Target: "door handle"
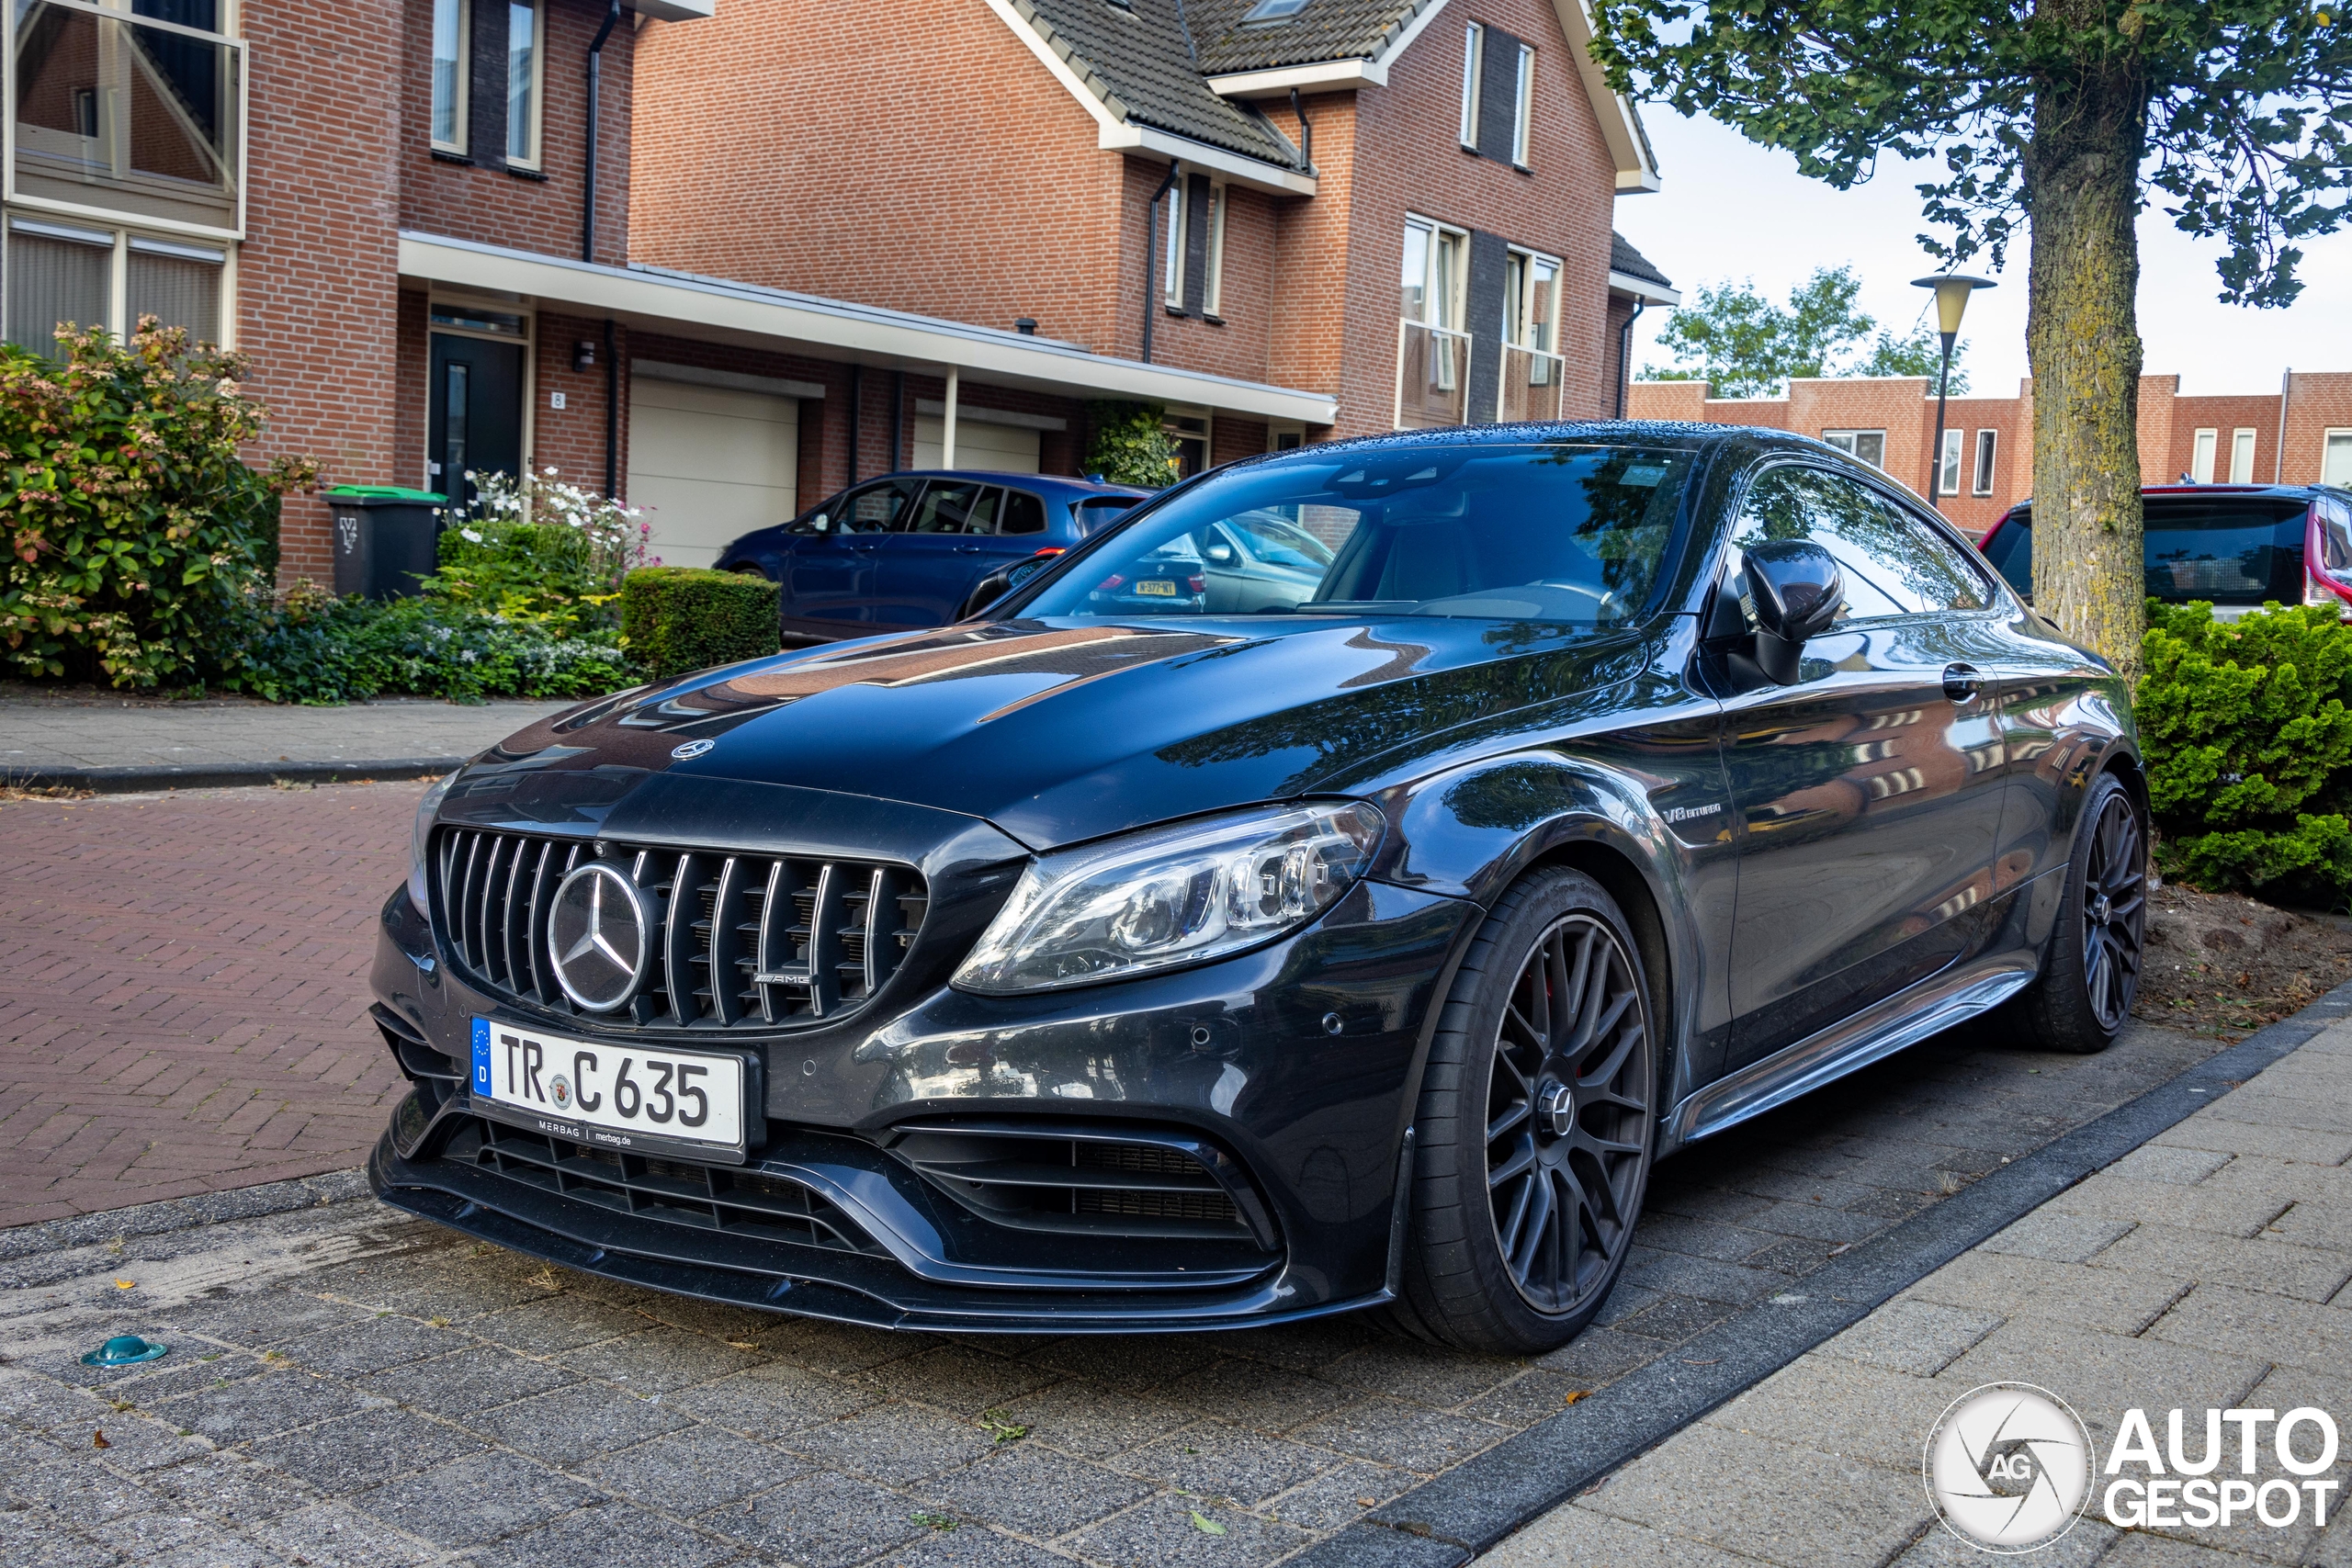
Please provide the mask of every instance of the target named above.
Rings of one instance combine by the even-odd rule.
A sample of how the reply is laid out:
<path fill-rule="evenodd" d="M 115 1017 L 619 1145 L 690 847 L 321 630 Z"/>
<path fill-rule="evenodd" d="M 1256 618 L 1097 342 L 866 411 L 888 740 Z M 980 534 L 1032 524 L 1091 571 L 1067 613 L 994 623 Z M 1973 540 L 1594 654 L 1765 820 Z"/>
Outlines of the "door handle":
<path fill-rule="evenodd" d="M 1947 698 L 1956 705 L 1963 705 L 1975 698 L 1981 692 L 1984 682 L 1983 677 L 1975 668 L 1965 663 L 1955 662 L 1947 666 L 1942 676 L 1942 687 Z"/>

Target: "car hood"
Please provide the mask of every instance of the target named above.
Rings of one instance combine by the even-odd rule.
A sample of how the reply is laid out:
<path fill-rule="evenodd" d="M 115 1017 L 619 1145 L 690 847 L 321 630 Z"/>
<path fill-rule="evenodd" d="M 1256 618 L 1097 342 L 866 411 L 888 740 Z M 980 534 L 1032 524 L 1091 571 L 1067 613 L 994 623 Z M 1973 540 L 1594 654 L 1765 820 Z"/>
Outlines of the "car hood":
<path fill-rule="evenodd" d="M 1035 851 L 1179 816 L 1313 792 L 1352 789 L 1446 747 L 1445 736 L 1494 716 L 1629 680 L 1645 666 L 1636 637 L 1527 623 L 1408 617 L 1354 620 L 1186 617 L 1185 621 L 1030 620 L 934 629 L 797 651 L 623 694 L 526 728 L 485 754 L 477 765 L 546 772 L 628 770 L 786 784 L 895 799 L 984 818 Z"/>

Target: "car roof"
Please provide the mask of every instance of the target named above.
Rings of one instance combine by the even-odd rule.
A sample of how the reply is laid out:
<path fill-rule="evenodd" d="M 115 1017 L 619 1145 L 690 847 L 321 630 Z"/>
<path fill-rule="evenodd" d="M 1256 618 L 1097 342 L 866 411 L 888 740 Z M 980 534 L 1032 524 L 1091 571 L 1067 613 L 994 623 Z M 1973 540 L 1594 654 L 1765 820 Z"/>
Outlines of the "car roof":
<path fill-rule="evenodd" d="M 2212 498 L 2256 497 L 2306 502 L 2321 496 L 2343 498 L 2348 493 L 2340 487 L 2318 484 L 2305 485 L 2267 485 L 2223 483 L 2190 484 L 2143 485 L 2141 492 L 2143 498 L 2209 499 Z M 2003 514 L 2004 518 L 2032 506 L 2032 497 L 2015 502 Z"/>
<path fill-rule="evenodd" d="M 956 479 L 1018 484 L 1028 489 L 1053 493 L 1065 500 L 1094 496 L 1133 497 L 1141 498 L 1153 493 L 1135 487 L 1113 484 L 1073 477 L 1008 471 L 961 468 L 957 469 L 900 470 L 886 475 L 871 475 L 857 483 L 888 478 Z"/>

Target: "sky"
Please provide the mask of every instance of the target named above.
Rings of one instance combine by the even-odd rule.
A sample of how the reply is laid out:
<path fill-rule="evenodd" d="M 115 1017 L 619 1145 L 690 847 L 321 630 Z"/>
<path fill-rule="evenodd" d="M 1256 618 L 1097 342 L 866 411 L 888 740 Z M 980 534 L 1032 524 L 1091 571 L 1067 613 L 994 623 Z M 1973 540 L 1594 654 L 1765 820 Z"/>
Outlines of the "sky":
<path fill-rule="evenodd" d="M 1900 333 L 1926 321 L 1932 296 L 1909 282 L 1940 268 L 1916 239 L 1925 229 L 1916 187 L 1933 167 L 1884 162 L 1873 178 L 1844 193 L 1798 174 L 1792 155 L 1755 146 L 1726 127 L 1651 104 L 1642 113 L 1658 159 L 1662 190 L 1617 199 L 1615 227 L 1690 299 L 1699 285 L 1749 278 L 1769 298 L 1780 302 L 1817 266 L 1851 264 L 1863 280 L 1859 307 Z M 2286 310 L 2256 310 L 2220 302 L 2219 243 L 2190 239 L 2159 209 L 2142 214 L 2138 316 L 2147 372 L 2180 375 L 2183 396 L 2276 391 L 2283 370 L 2352 370 L 2352 229 L 2303 243 L 2302 294 Z M 1963 366 L 1979 395 L 2013 395 L 2028 369 L 2025 340 L 2027 247 L 2021 235 L 2001 273 L 1990 273 L 1980 256 L 1968 268 L 1999 286 L 1973 295 L 1961 333 Z M 1636 325 L 1635 366 L 1669 364 L 1654 339 L 1668 312 L 1653 306 Z"/>

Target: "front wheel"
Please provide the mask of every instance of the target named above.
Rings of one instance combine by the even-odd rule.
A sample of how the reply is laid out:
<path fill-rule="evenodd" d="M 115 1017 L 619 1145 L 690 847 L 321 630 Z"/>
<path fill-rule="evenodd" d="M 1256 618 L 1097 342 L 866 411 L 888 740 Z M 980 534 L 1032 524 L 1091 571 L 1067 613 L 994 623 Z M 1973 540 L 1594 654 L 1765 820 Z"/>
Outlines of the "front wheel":
<path fill-rule="evenodd" d="M 1567 1341 L 1597 1314 L 1623 1270 L 1643 1200 L 1654 1146 L 1658 1049 L 1646 978 L 1626 919 L 1605 889 L 1581 873 L 1550 867 L 1526 875 L 1497 901 L 1457 975 L 1434 1038 L 1417 1116 L 1419 1142 L 1399 1323 L 1415 1335 L 1462 1348 L 1516 1354 L 1540 1353 Z"/>
<path fill-rule="evenodd" d="M 2147 836 L 2137 807 L 2122 784 L 2112 774 L 2101 774 L 2087 793 L 2067 867 L 2064 905 L 2040 977 L 2021 999 L 2023 1021 L 2036 1043 L 2049 1049 L 2085 1055 L 2104 1051 L 2119 1038 L 2130 1018 L 2144 950 L 2147 882 Z"/>

